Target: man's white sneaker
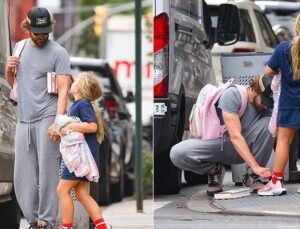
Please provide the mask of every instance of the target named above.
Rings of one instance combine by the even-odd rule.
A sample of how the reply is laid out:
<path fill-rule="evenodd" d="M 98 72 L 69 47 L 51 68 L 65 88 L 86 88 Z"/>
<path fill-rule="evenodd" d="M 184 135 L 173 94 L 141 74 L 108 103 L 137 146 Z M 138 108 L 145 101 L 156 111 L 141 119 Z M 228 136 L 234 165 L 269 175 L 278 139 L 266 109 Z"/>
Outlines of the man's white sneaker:
<path fill-rule="evenodd" d="M 263 196 L 279 196 L 283 195 L 287 193 L 287 190 L 284 188 L 283 187 L 281 181 L 277 180 L 275 184 L 271 181 L 268 183 L 262 188 L 258 190 L 258 195 Z"/>

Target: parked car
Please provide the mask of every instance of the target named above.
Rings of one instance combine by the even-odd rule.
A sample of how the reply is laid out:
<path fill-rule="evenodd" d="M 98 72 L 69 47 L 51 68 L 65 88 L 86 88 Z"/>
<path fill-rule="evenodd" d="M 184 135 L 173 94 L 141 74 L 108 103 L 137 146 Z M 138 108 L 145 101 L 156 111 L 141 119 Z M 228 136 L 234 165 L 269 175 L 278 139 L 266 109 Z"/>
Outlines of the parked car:
<path fill-rule="evenodd" d="M 188 120 L 191 109 L 196 99 L 201 88 L 207 83 L 214 83 L 215 79 L 213 71 L 210 50 L 216 41 L 221 45 L 227 45 L 232 44 L 237 41 L 238 37 L 239 24 L 237 7 L 232 4 L 225 4 L 221 6 L 223 10 L 218 15 L 221 19 L 218 28 L 213 28 L 211 24 L 211 19 L 208 8 L 205 1 L 193 0 L 180 1 L 174 0 L 155 0 L 154 3 L 154 132 L 154 190 L 155 194 L 178 193 L 181 186 L 181 171 L 172 164 L 169 155 L 170 150 L 172 146 L 182 140 L 184 130 L 188 128 Z M 188 172 L 186 178 L 190 178 Z"/>
<path fill-rule="evenodd" d="M 133 195 L 133 182 L 134 178 L 133 173 L 134 138 L 133 125 L 130 114 L 127 108 L 126 103 L 133 101 L 133 94 L 129 92 L 127 96 L 123 97 L 121 89 L 116 77 L 115 77 L 111 68 L 105 60 L 88 58 L 71 57 L 72 76 L 75 77 L 81 71 L 89 71 L 94 73 L 102 86 L 103 92 L 103 98 L 97 101 L 97 103 L 102 110 L 105 125 L 106 135 L 104 142 L 100 145 L 99 160 L 99 166 L 101 177 L 99 181 L 99 200 L 101 204 L 107 204 L 111 201 L 120 201 L 126 193 L 128 195 Z"/>
<path fill-rule="evenodd" d="M 295 35 L 294 26 L 295 17 L 300 10 L 300 3 L 298 2 L 275 1 L 255 1 L 255 5 L 256 3 L 261 9 L 269 20 L 275 33 L 279 40 L 279 41 L 292 39 L 293 35 Z"/>
<path fill-rule="evenodd" d="M 239 11 L 240 27 L 240 32 L 239 41 L 232 45 L 226 46 L 222 46 L 215 44 L 212 50 L 213 56 L 213 64 L 216 77 L 217 81 L 222 81 L 222 77 L 220 59 L 220 53 L 230 53 L 253 52 L 264 52 L 271 53 L 274 49 L 278 43 L 278 41 L 276 37 L 269 21 L 258 6 L 254 2 L 246 0 L 238 0 L 233 3 L 238 7 Z M 220 9 L 220 3 L 228 3 L 233 1 L 227 0 L 207 0 L 207 2 L 212 19 L 213 26 L 216 26 L 218 22 L 218 16 Z"/>
<path fill-rule="evenodd" d="M 7 57 L 9 56 L 11 51 L 10 44 L 8 21 L 8 10 L 6 1 L 0 0 L 0 66 L 0 224 L 1 228 L 5 228 L 18 229 L 20 224 L 21 212 L 20 210 L 14 194 L 13 184 L 14 170 L 14 140 L 16 121 L 16 113 L 15 108 L 10 101 L 9 96 L 11 89 L 5 79 L 5 66 Z"/>

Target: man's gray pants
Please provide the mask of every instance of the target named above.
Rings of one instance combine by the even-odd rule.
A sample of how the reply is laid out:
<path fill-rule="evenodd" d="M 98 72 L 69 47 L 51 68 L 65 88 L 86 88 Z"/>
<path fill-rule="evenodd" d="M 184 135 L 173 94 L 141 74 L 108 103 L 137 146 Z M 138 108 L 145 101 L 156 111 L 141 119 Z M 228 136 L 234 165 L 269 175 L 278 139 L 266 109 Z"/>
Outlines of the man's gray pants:
<path fill-rule="evenodd" d="M 190 139 L 181 142 L 173 146 L 170 153 L 170 158 L 174 165 L 183 170 L 193 172 L 197 174 L 206 174 L 210 169 L 215 167 L 217 163 L 226 164 L 239 164 L 245 161 L 241 158 L 231 142 L 228 133 L 225 133 L 222 138 L 214 139 L 210 140 Z M 268 129 L 268 124 L 271 117 L 264 117 L 259 120 L 250 128 L 243 135 L 249 147 L 252 154 L 260 166 L 265 166 L 269 160 L 275 140 L 270 133 Z"/>
<path fill-rule="evenodd" d="M 54 226 L 58 215 L 58 199 L 56 193 L 56 189 L 59 179 L 60 159 L 59 146 L 59 142 L 53 142 L 50 138 L 47 133 L 48 128 L 54 123 L 55 116 L 52 116 L 33 123 L 24 123 L 18 122 L 16 127 L 15 150 L 15 156 L 14 179 L 15 191 L 18 202 L 28 223 L 35 223 L 39 220 L 47 221 L 50 225 Z"/>

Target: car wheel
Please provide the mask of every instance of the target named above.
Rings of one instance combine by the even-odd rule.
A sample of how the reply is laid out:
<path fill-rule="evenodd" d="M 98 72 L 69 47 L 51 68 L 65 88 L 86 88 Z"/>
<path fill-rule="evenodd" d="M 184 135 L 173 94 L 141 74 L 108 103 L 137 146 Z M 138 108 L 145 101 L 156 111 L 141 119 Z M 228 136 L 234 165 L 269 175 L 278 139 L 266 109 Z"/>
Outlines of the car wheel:
<path fill-rule="evenodd" d="M 154 160 L 154 194 L 177 194 L 181 188 L 182 182 L 182 171 L 172 164 L 169 154 L 171 147 L 182 140 L 183 132 L 184 132 L 185 102 L 184 97 L 182 97 L 181 102 L 180 115 L 178 118 L 179 121 L 175 136 L 174 137 L 174 141 L 167 152 L 163 152 L 163 153 L 159 155 L 155 155 Z"/>
<path fill-rule="evenodd" d="M 124 174 L 125 170 L 124 159 L 124 153 L 121 153 L 122 157 L 120 163 L 120 169 L 119 178 L 119 182 L 115 184 L 111 184 L 111 200 L 114 202 L 118 202 L 122 200 L 124 196 L 124 178 L 125 178 Z M 125 149 L 123 146 L 122 149 Z"/>
<path fill-rule="evenodd" d="M 195 173 L 188 171 L 184 171 L 184 175 L 185 179 L 188 184 L 188 185 L 192 185 L 207 184 L 208 180 L 208 178 L 206 174 L 204 175 L 195 174 Z"/>
<path fill-rule="evenodd" d="M 125 196 L 132 196 L 134 193 L 134 179 L 127 175 L 125 175 L 124 193 Z M 129 172 L 132 173 L 134 172 Z"/>
<path fill-rule="evenodd" d="M 99 168 L 100 172 L 99 187 L 98 199 L 100 204 L 105 206 L 109 204 L 110 202 L 110 178 L 111 158 L 111 150 L 110 146 L 112 146 L 106 138 L 105 141 L 101 144 L 100 148 L 99 159 Z"/>
<path fill-rule="evenodd" d="M 0 223 L 1 227 L 8 229 L 19 229 L 20 225 L 21 215 L 21 211 L 18 204 L 14 193 L 12 199 L 12 200 L 8 202 L 4 203 L 1 203 L 0 208 Z"/>
<path fill-rule="evenodd" d="M 156 155 L 154 158 L 154 193 L 157 194 L 177 194 L 179 191 L 181 187 L 181 170 L 174 166 L 170 159 L 169 155 L 167 154 L 163 154 L 161 155 Z"/>

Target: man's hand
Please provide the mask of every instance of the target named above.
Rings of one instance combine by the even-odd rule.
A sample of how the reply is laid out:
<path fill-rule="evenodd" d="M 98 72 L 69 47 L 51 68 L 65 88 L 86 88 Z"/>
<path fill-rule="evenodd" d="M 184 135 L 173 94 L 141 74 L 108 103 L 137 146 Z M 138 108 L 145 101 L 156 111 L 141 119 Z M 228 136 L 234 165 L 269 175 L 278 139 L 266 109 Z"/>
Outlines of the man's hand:
<path fill-rule="evenodd" d="M 16 68 L 20 63 L 20 62 L 19 58 L 14 56 L 10 56 L 9 58 L 8 56 L 7 63 L 7 70 L 11 72 L 14 72 Z"/>
<path fill-rule="evenodd" d="M 9 58 L 8 56 L 7 63 L 5 73 L 5 78 L 8 83 L 12 86 L 14 83 L 14 77 L 16 72 L 16 68 L 20 63 L 20 61 L 18 57 L 10 56 Z"/>
<path fill-rule="evenodd" d="M 60 138 L 60 136 L 58 135 L 56 131 L 56 126 L 54 122 L 48 129 L 48 134 L 50 138 L 54 141 L 58 141 Z"/>
<path fill-rule="evenodd" d="M 261 177 L 261 178 L 268 179 L 272 176 L 272 173 L 270 169 L 268 168 L 258 166 L 253 168 L 252 167 L 253 172 L 257 175 Z"/>

